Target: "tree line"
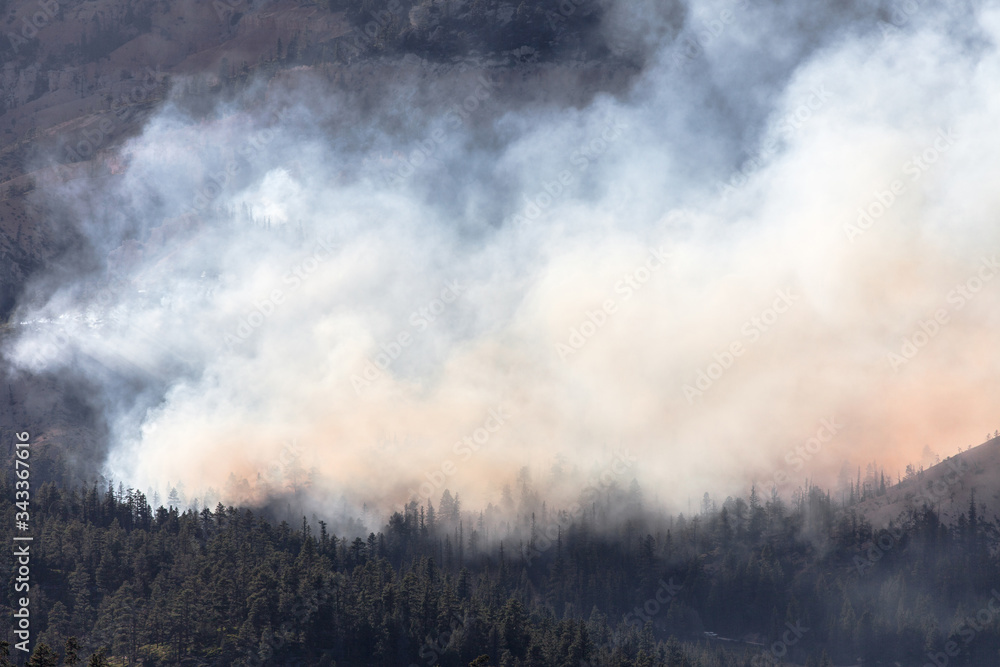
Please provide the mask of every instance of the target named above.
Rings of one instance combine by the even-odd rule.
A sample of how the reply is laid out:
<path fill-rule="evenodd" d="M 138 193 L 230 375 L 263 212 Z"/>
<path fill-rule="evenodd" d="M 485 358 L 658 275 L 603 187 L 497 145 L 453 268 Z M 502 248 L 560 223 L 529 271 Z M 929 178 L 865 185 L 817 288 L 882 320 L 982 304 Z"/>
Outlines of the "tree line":
<path fill-rule="evenodd" d="M 639 487 L 606 489 L 576 514 L 548 510 L 492 515 L 467 511 L 449 492 L 436 507 L 411 502 L 375 533 L 335 535 L 324 520 L 279 521 L 260 510 L 222 506 L 198 510 L 151 506 L 144 493 L 111 485 L 71 487 L 46 481 L 34 494 L 32 569 L 32 665 L 412 665 L 534 667 L 591 665 L 693 667 L 876 664 L 925 664 L 929 655 L 947 655 L 951 665 L 993 664 L 1000 655 L 1000 620 L 992 612 L 991 591 L 1000 589 L 996 528 L 971 496 L 967 512 L 953 525 L 945 525 L 930 506 L 918 508 L 881 530 L 870 525 L 851 501 L 838 503 L 818 487 L 801 488 L 790 501 L 752 489 L 748 497 L 704 502 L 700 512 L 687 516 L 643 509 Z M 11 614 L 13 584 L 3 590 L 3 613 Z M 1 478 L 0 495 L 13 498 L 13 479 Z M 13 526 L 12 507 L 2 525 Z"/>

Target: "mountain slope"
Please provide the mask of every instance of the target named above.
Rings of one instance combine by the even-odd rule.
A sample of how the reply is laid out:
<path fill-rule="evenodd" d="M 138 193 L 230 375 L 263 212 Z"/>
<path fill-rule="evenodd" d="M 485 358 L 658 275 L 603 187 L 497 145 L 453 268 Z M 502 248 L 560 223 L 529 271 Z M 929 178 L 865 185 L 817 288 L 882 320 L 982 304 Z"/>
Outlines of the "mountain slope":
<path fill-rule="evenodd" d="M 1000 521 L 1000 437 L 994 437 L 985 443 L 945 459 L 886 490 L 885 495 L 866 500 L 857 506 L 858 511 L 867 517 L 873 526 L 883 526 L 905 513 L 910 509 L 918 509 L 925 504 L 933 508 L 938 514 L 943 523 L 954 524 L 962 514 L 967 513 L 973 492 L 980 516 L 986 520 Z"/>

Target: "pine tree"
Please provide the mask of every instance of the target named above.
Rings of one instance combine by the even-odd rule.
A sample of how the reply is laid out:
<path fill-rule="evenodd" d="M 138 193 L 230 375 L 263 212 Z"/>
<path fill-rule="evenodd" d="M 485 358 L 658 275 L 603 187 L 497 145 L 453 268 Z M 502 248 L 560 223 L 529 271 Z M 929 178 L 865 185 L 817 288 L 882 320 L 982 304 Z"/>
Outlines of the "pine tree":
<path fill-rule="evenodd" d="M 442 521 L 449 522 L 453 521 L 453 517 L 455 513 L 455 501 L 448 489 L 446 489 L 443 493 L 439 503 L 439 513 Z"/>
<path fill-rule="evenodd" d="M 68 667 L 73 667 L 80 663 L 79 652 L 80 648 L 78 640 L 75 636 L 71 636 L 66 640 L 64 652 L 65 653 L 64 664 Z"/>
<path fill-rule="evenodd" d="M 426 512 L 426 522 L 427 528 L 429 533 L 433 533 L 435 528 L 436 520 L 436 512 L 433 505 L 431 501 L 428 500 Z"/>
<path fill-rule="evenodd" d="M 58 656 L 45 642 L 39 642 L 36 646 L 28 663 L 29 667 L 56 667 L 59 661 Z"/>
<path fill-rule="evenodd" d="M 107 648 L 101 647 L 90 656 L 90 662 L 87 663 L 87 667 L 111 667 L 107 657 Z"/>

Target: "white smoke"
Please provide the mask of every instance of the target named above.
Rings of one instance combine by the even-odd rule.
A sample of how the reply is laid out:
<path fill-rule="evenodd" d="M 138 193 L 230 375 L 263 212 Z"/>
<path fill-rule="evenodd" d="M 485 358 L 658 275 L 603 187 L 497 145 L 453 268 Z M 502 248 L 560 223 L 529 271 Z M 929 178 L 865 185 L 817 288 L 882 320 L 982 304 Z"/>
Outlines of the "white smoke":
<path fill-rule="evenodd" d="M 997 215 L 998 12 L 992 4 L 973 15 L 948 17 L 925 5 L 888 33 L 873 10 L 826 34 L 823 49 L 805 50 L 811 31 L 792 34 L 796 10 L 779 5 L 695 3 L 675 39 L 672 18 L 642 36 L 657 45 L 627 95 L 598 95 L 584 107 L 524 102 L 519 72 L 430 70 L 402 84 L 367 121 L 350 100 L 309 72 L 293 73 L 203 119 L 169 104 L 122 150 L 125 172 L 97 185 L 51 179 L 43 189 L 89 238 L 93 254 L 109 265 L 52 290 L 40 285 L 16 312 L 23 331 L 6 357 L 25 370 L 84 371 L 102 386 L 114 439 L 106 465 L 109 474 L 144 489 L 182 482 L 188 495 L 247 494 L 311 484 L 316 495 L 386 505 L 452 488 L 474 504 L 498 501 L 502 487 L 525 465 L 558 496 L 627 451 L 637 462 L 617 483 L 635 478 L 663 502 L 680 504 L 704 491 L 739 491 L 750 480 L 796 484 L 804 477 L 832 480 L 844 461 L 903 466 L 925 447 L 965 447 L 997 423 L 998 230 Z M 415 87 L 437 85 L 442 104 L 426 109 L 406 106 Z M 827 419 L 841 427 L 795 456 Z M 698 42 L 699 30 L 718 18 L 724 28 Z M 629 16 L 616 14 L 615 30 L 628 31 Z M 576 471 L 549 472 L 560 458 Z"/>

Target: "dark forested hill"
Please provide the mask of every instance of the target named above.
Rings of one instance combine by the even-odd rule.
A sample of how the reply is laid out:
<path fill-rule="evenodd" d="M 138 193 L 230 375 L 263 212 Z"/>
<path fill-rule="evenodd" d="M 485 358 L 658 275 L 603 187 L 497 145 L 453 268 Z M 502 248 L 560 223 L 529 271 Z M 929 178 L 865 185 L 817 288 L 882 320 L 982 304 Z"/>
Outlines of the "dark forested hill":
<path fill-rule="evenodd" d="M 851 507 L 839 508 L 817 487 L 799 492 L 793 501 L 729 498 L 718 508 L 709 501 L 698 516 L 653 516 L 639 509 L 634 495 L 611 489 L 590 498 L 581 514 L 520 517 L 493 531 L 475 514 L 410 505 L 368 538 L 331 535 L 321 518 L 295 526 L 270 520 L 248 509 L 219 506 L 199 511 L 153 508 L 139 491 L 92 487 L 67 491 L 49 483 L 37 490 L 32 566 L 36 643 L 61 649 L 74 636 L 82 656 L 103 649 L 116 664 L 289 665 L 665 665 L 669 666 L 923 664 L 929 657 L 951 651 L 950 664 L 989 665 L 1000 655 L 1000 617 L 994 611 L 1000 585 L 996 525 L 982 520 L 975 504 L 950 528 L 927 506 L 882 529 L 874 529 Z M 14 497 L 11 480 L 0 483 L 2 497 Z M 2 526 L 13 526 L 12 506 Z M 3 613 L 10 615 L 11 599 L 4 598 Z"/>

